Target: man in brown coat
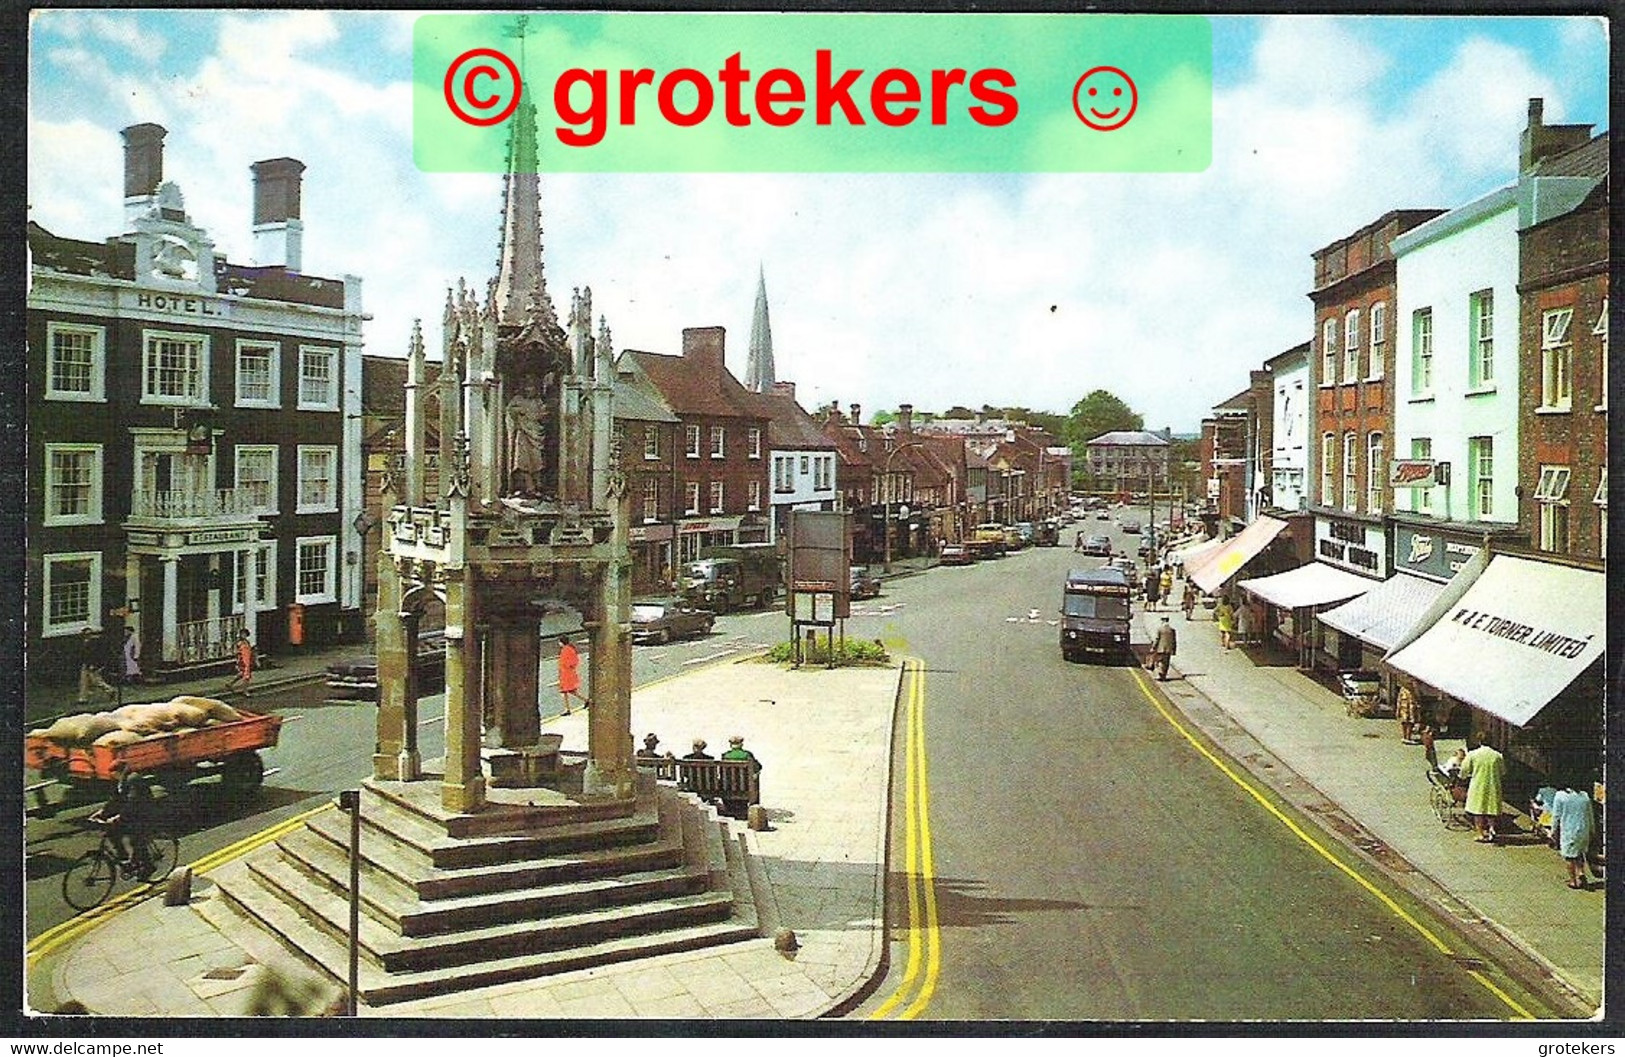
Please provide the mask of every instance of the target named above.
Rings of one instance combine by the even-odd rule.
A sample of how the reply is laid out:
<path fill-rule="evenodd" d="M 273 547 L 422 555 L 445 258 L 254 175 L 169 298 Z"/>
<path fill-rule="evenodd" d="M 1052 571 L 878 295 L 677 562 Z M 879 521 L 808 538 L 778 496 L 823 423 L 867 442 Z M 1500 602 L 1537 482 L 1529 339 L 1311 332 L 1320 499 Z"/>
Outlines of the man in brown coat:
<path fill-rule="evenodd" d="M 1177 634 L 1168 617 L 1164 616 L 1154 634 L 1151 649 L 1151 667 L 1157 671 L 1159 680 L 1166 680 L 1170 661 L 1177 649 Z"/>

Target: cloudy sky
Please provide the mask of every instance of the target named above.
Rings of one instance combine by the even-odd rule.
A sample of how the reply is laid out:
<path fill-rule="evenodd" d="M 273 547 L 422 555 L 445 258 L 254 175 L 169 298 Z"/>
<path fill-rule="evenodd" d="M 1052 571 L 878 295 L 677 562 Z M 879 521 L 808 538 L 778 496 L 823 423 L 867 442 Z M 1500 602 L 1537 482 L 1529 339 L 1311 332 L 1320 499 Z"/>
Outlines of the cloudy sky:
<path fill-rule="evenodd" d="M 1513 180 L 1529 97 L 1544 96 L 1546 121 L 1607 124 L 1606 25 L 1582 18 L 1281 17 L 1213 18 L 1213 165 L 1203 174 L 927 175 L 547 175 L 543 189 L 549 283 L 562 314 L 572 286 L 590 285 L 618 346 L 675 353 L 684 326 L 726 326 L 731 369 L 742 378 L 758 265 L 767 275 L 779 378 L 795 380 L 803 407 L 835 400 L 874 409 L 909 402 L 924 410 L 986 403 L 1062 411 L 1095 387 L 1114 390 L 1156 426 L 1192 433 L 1210 406 L 1245 386 L 1247 369 L 1311 336 L 1310 253 L 1396 207 L 1452 207 Z M 30 51 L 29 218 L 60 235 L 97 241 L 122 231 L 122 127 L 146 121 L 167 127 L 165 175 L 183 190 L 189 212 L 231 260 L 251 261 L 250 164 L 289 155 L 304 160 L 305 271 L 365 278 L 368 352 L 402 356 L 413 317 L 421 317 L 433 348 L 447 285 L 462 276 L 482 290 L 496 260 L 499 177 L 420 173 L 411 150 L 412 25 L 417 12 L 35 11 Z"/>

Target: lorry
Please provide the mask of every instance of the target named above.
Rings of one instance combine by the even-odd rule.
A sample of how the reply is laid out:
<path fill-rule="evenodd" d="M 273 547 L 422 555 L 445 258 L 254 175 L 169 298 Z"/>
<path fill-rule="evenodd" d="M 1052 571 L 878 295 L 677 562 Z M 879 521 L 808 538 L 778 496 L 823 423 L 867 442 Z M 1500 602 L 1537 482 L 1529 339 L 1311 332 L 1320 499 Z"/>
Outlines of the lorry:
<path fill-rule="evenodd" d="M 1104 655 L 1127 658 L 1130 654 L 1131 589 L 1123 570 L 1110 566 L 1096 569 L 1069 571 L 1064 585 L 1060 629 L 1060 647 L 1064 660 L 1075 661 L 1087 654 Z"/>
<path fill-rule="evenodd" d="M 684 566 L 681 584 L 683 598 L 691 604 L 718 613 L 752 605 L 770 607 L 781 590 L 783 579 L 783 561 L 776 544 L 762 543 L 708 548 L 701 551 L 700 558 Z"/>

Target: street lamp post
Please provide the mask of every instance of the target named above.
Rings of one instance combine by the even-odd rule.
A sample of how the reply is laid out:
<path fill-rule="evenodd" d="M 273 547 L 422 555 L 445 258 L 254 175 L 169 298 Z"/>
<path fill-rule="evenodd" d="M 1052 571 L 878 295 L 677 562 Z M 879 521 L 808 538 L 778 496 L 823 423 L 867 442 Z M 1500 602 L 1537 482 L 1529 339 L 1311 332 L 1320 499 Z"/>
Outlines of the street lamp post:
<path fill-rule="evenodd" d="M 883 486 L 886 495 L 884 514 L 883 537 L 883 570 L 888 573 L 891 571 L 892 501 L 894 491 L 890 477 L 890 471 L 893 458 L 905 449 L 921 447 L 920 442 L 916 441 L 896 446 L 888 452 L 883 469 Z"/>

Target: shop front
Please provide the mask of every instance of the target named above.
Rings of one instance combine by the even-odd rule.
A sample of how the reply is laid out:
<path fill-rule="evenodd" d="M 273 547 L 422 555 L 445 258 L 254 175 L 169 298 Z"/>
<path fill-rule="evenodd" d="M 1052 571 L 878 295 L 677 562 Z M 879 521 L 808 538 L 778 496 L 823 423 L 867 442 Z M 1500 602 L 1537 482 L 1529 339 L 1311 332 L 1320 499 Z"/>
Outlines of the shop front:
<path fill-rule="evenodd" d="M 629 538 L 633 577 L 632 590 L 635 595 L 661 593 L 674 576 L 673 549 L 676 532 L 675 526 L 668 523 L 633 526 L 629 531 Z"/>
<path fill-rule="evenodd" d="M 1444 589 L 1443 584 L 1407 573 L 1398 573 L 1344 604 L 1318 613 L 1317 620 L 1323 627 L 1328 651 L 1335 655 L 1341 668 L 1380 672 L 1382 658 L 1418 622 Z M 1384 678 L 1383 699 L 1391 704 L 1393 699 L 1391 679 Z"/>
<path fill-rule="evenodd" d="M 1588 783 L 1600 778 L 1603 759 L 1603 657 L 1606 633 L 1606 582 L 1602 571 L 1517 555 L 1486 554 L 1486 560 L 1467 563 L 1422 619 L 1384 660 L 1386 665 L 1470 710 L 1473 723 L 1509 759 L 1510 799 L 1527 796 L 1537 785 L 1565 779 Z"/>
<path fill-rule="evenodd" d="M 739 534 L 741 518 L 737 516 L 719 517 L 691 518 L 680 521 L 676 528 L 678 546 L 678 560 L 680 564 L 698 559 L 703 550 L 711 547 L 730 546 L 740 542 Z"/>
<path fill-rule="evenodd" d="M 1320 668 L 1335 672 L 1348 667 L 1335 652 L 1329 651 L 1321 625 L 1314 618 L 1322 610 L 1365 594 L 1376 585 L 1374 581 L 1317 561 L 1274 575 L 1244 580 L 1238 584 L 1251 611 L 1246 624 L 1258 630 L 1257 635 L 1289 648 L 1297 658 L 1298 667 L 1306 670 Z"/>

